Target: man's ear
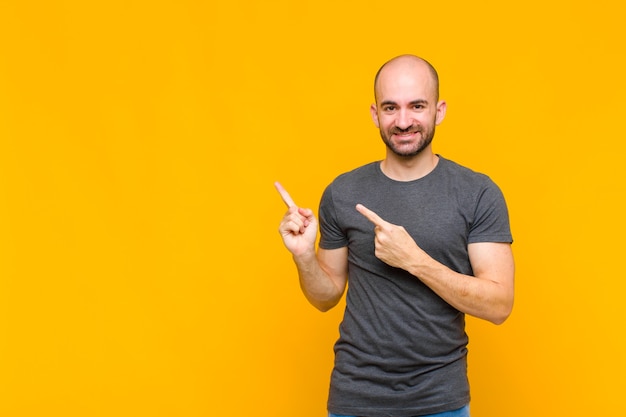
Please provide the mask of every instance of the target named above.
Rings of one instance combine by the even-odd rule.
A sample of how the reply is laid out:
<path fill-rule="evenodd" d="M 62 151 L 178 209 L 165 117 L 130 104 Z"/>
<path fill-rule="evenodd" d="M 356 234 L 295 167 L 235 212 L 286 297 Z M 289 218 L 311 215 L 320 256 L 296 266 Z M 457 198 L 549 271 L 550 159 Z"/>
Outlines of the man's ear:
<path fill-rule="evenodd" d="M 378 116 L 377 107 L 375 103 L 371 105 L 370 110 L 371 116 L 373 120 L 373 121 L 377 128 L 380 128 Z"/>
<path fill-rule="evenodd" d="M 445 117 L 446 112 L 447 108 L 447 105 L 445 101 L 442 100 L 437 103 L 436 118 L 435 123 L 436 121 L 436 125 L 438 125 L 442 122 Z"/>

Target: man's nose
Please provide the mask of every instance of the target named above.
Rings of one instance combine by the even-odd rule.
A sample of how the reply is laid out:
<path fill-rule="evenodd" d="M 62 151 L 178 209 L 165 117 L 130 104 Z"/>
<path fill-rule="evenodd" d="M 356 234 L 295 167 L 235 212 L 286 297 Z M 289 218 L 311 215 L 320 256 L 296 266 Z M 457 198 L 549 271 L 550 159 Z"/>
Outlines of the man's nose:
<path fill-rule="evenodd" d="M 398 116 L 396 122 L 396 126 L 400 129 L 404 130 L 412 126 L 413 122 L 413 120 L 411 116 L 407 111 L 403 109 L 398 114 Z"/>

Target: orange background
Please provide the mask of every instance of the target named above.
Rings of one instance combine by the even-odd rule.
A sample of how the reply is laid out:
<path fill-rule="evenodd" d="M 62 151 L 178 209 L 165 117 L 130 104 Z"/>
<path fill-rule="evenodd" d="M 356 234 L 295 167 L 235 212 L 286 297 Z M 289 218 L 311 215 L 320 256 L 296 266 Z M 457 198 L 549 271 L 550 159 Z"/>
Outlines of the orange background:
<path fill-rule="evenodd" d="M 324 416 L 328 380 L 341 307 L 323 315 L 308 305 L 300 293 L 292 264 L 276 230 L 285 208 L 271 185 L 279 179 L 300 205 L 316 208 L 323 189 L 337 174 L 383 156 L 384 148 L 369 116 L 374 73 L 385 60 L 402 53 L 422 54 L 438 68 L 449 111 L 434 140 L 436 153 L 488 174 L 502 187 L 510 207 L 517 265 L 516 306 L 510 319 L 500 327 L 470 319 L 470 371 L 474 417 L 523 417 L 604 415 L 621 409 L 626 371 L 623 298 L 625 140 L 624 115 L 624 8 L 619 1 L 431 2 L 283 1 L 4 1 L 0 2 L 0 416 Z"/>

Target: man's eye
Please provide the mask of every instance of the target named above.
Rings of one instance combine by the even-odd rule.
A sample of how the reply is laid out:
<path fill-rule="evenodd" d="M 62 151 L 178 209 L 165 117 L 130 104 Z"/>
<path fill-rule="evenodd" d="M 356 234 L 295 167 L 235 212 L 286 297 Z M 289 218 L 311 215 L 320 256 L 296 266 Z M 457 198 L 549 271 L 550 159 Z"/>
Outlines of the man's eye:
<path fill-rule="evenodd" d="M 383 110 L 387 112 L 391 111 L 395 108 L 391 106 L 386 106 L 382 108 L 384 109 Z"/>

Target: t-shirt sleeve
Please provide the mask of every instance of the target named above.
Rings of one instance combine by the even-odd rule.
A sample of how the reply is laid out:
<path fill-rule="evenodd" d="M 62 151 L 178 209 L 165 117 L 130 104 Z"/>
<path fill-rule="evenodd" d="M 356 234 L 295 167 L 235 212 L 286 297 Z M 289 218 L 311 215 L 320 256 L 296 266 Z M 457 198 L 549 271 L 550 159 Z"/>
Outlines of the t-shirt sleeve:
<path fill-rule="evenodd" d="M 332 196 L 332 184 L 325 189 L 320 202 L 319 212 L 320 238 L 319 247 L 326 249 L 336 249 L 344 247 L 348 245 L 348 241 L 346 236 L 339 224 Z"/>
<path fill-rule="evenodd" d="M 503 194 L 497 185 L 489 179 L 478 196 L 473 221 L 470 227 L 468 243 L 487 242 L 498 242 L 513 243 L 510 227 L 508 209 Z"/>

